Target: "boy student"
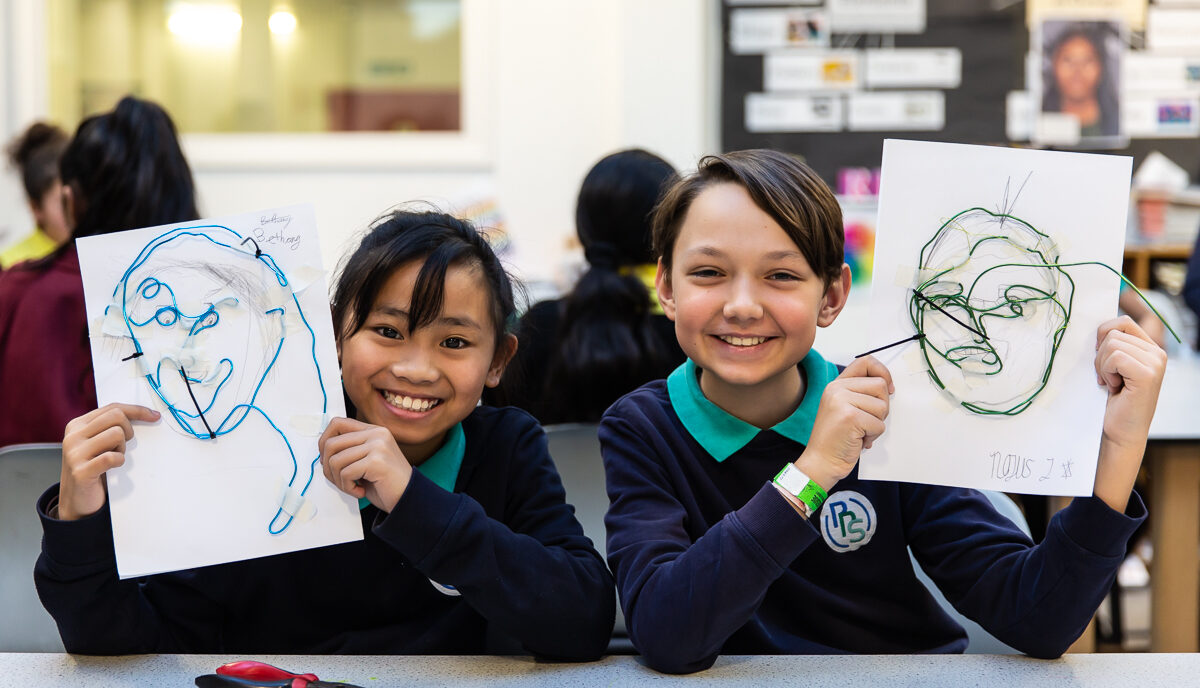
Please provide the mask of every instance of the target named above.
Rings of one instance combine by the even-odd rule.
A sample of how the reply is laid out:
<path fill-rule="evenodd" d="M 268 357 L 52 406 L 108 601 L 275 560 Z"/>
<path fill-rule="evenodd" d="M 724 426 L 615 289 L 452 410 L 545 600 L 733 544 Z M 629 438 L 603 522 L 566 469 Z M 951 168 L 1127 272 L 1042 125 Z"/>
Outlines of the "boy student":
<path fill-rule="evenodd" d="M 608 551 L 632 641 L 652 668 L 681 674 L 709 668 L 720 653 L 962 652 L 968 640 L 917 579 L 908 559 L 907 546 L 953 604 L 1003 641 L 1035 657 L 1057 657 L 1081 634 L 1117 574 L 1129 537 L 1147 512 L 1133 490 L 1166 361 L 1163 352 L 1127 317 L 1104 323 L 1097 333 L 1096 371 L 1108 399 L 1093 498 L 1077 499 L 1051 521 L 1044 542 L 1036 546 L 974 490 L 858 479 L 857 459 L 883 431 L 894 383 L 886 367 L 873 358 L 860 358 L 841 372 L 812 349 L 816 328 L 831 324 L 845 304 L 851 276 L 844 262 L 841 211 L 829 189 L 806 165 L 782 153 L 758 149 L 706 157 L 695 174 L 674 184 L 655 211 L 658 295 L 689 360 L 666 379 L 645 385 L 610 407 L 599 427 L 611 504 L 607 515 Z"/>

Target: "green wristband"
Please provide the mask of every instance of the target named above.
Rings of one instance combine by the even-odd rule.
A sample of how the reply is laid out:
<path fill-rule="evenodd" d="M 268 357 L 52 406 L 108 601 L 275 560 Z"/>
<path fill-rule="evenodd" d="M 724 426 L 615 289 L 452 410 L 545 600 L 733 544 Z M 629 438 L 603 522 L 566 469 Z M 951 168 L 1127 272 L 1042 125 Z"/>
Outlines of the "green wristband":
<path fill-rule="evenodd" d="M 791 463 L 787 463 L 775 477 L 773 482 L 798 499 L 807 507 L 810 515 L 816 513 L 827 499 L 828 495 L 823 488 Z"/>

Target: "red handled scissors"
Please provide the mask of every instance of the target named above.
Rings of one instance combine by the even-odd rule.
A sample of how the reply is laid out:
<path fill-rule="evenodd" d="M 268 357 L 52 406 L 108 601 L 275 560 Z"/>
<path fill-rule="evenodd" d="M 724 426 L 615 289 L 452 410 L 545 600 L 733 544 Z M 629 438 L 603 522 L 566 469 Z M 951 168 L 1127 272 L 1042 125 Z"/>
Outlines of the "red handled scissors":
<path fill-rule="evenodd" d="M 362 688 L 349 683 L 320 681 L 316 675 L 310 673 L 296 674 L 262 662 L 252 661 L 240 661 L 223 665 L 217 668 L 216 673 L 200 676 L 195 679 L 196 685 L 201 688 Z"/>

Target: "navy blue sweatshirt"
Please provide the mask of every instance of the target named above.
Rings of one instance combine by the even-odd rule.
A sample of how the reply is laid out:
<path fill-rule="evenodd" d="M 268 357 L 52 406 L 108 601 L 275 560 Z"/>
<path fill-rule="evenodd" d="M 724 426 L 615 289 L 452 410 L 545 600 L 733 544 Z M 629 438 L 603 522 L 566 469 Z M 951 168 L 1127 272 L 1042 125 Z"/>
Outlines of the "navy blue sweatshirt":
<path fill-rule="evenodd" d="M 390 515 L 368 505 L 362 511 L 365 540 L 269 557 L 123 581 L 117 578 L 108 508 L 73 523 L 51 519 L 47 511 L 57 500 L 58 486 L 51 487 L 38 501 L 45 537 L 34 575 L 42 602 L 57 622 L 67 651 L 87 654 L 168 653 L 273 654 L 277 653 L 404 654 L 523 652 L 571 660 L 594 659 L 602 654 L 610 637 L 615 606 L 612 577 L 568 506 L 541 427 L 522 410 L 478 407 L 463 422 L 466 446 L 454 493 L 448 492 L 417 471 Z M 456 587 L 462 596 L 446 595 L 430 582 Z"/>
<path fill-rule="evenodd" d="M 1096 498 L 1078 499 L 1052 519 L 1044 542 L 1037 546 L 975 490 L 858 479 L 857 469 L 834 486 L 824 508 L 805 521 L 769 483 L 774 474 L 803 452 L 824 384 L 837 373 L 814 352 L 804 363 L 809 384 L 800 409 L 776 428 L 760 432 L 702 399 L 681 404 L 701 438 L 688 431 L 667 389 L 700 395 L 698 383 L 687 381 L 690 361 L 665 381 L 652 382 L 618 401 L 601 421 L 600 434 L 611 506 L 606 516 L 608 554 L 632 641 L 651 667 L 670 674 L 709 668 L 719 654 L 778 654 L 963 652 L 967 643 L 964 630 L 946 615 L 914 574 L 907 547 L 956 608 L 1007 644 L 1036 657 L 1057 657 L 1079 636 L 1111 586 L 1129 538 L 1146 513 L 1140 498 L 1133 494 L 1125 516 Z M 730 445 L 729 435 L 743 433 Z"/>

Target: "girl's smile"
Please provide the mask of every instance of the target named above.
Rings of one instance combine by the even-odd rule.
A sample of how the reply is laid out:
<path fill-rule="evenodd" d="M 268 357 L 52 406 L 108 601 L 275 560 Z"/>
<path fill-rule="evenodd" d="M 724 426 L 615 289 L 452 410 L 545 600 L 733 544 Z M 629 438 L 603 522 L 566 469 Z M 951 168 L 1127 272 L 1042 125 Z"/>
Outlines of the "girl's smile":
<path fill-rule="evenodd" d="M 507 357 L 498 355 L 487 290 L 482 286 L 479 269 L 472 264 L 448 266 L 445 274 L 442 310 L 432 322 L 412 332 L 408 320 L 414 285 L 423 263 L 414 259 L 394 271 L 380 291 L 363 326 L 340 344 L 344 387 L 357 412 L 356 419 L 389 429 L 406 458 L 416 466 L 438 450 L 448 430 L 471 413 L 478 403 L 484 386 L 496 386 Z"/>

